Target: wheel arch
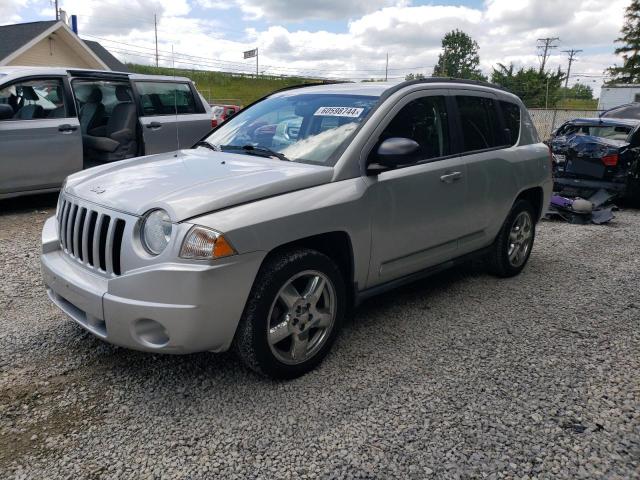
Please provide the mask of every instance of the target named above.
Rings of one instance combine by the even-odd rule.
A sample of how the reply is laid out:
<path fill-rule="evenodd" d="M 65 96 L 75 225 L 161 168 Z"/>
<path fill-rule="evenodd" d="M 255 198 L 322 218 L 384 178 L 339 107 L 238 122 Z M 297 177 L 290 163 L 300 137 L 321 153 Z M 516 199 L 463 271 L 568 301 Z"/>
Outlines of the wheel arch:
<path fill-rule="evenodd" d="M 270 250 L 263 260 L 262 265 L 271 257 L 281 252 L 298 248 L 307 248 L 318 251 L 332 259 L 336 264 L 342 273 L 347 291 L 347 298 L 351 304 L 355 295 L 354 276 L 355 269 L 353 247 L 350 235 L 345 231 L 331 231 L 297 239 L 280 245 Z"/>
<path fill-rule="evenodd" d="M 544 212 L 544 208 L 543 204 L 544 198 L 544 193 L 542 187 L 537 186 L 530 188 L 526 189 L 520 192 L 514 201 L 514 204 L 519 200 L 523 199 L 528 201 L 534 207 L 535 211 L 535 219 L 536 223 L 540 220 Z"/>

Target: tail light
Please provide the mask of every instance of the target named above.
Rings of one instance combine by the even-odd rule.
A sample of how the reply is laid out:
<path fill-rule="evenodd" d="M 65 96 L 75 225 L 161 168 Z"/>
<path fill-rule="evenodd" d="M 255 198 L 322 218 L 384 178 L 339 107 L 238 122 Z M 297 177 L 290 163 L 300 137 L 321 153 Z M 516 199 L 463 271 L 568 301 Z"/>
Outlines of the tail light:
<path fill-rule="evenodd" d="M 216 128 L 217 126 L 217 121 L 216 119 L 212 119 L 211 122 L 211 126 L 212 128 Z"/>
<path fill-rule="evenodd" d="M 606 166 L 612 167 L 617 165 L 618 164 L 619 156 L 616 152 L 615 154 L 605 155 L 607 156 L 602 157 L 602 163 Z"/>

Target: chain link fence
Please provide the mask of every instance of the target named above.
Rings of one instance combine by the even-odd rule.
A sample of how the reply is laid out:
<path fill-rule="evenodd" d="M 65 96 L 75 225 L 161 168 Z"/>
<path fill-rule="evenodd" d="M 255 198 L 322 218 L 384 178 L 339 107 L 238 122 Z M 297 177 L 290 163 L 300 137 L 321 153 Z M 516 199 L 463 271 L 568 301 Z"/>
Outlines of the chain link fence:
<path fill-rule="evenodd" d="M 577 118 L 597 118 L 602 111 L 596 110 L 559 109 L 544 109 L 532 108 L 528 110 L 534 124 L 542 140 L 548 139 L 554 130 L 567 121 Z"/>

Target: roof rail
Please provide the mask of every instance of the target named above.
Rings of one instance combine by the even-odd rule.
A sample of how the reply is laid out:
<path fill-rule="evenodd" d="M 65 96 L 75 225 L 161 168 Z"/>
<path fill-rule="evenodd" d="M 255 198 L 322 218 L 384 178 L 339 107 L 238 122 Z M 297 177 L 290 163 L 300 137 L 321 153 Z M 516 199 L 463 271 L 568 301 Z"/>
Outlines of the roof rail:
<path fill-rule="evenodd" d="M 401 88 L 405 86 L 423 83 L 447 83 L 466 84 L 471 85 L 482 86 L 497 89 L 504 91 L 509 91 L 501 86 L 496 84 L 485 81 L 479 80 L 466 79 L 462 79 L 450 77 L 429 77 L 421 79 L 411 80 L 399 83 L 397 86 Z"/>

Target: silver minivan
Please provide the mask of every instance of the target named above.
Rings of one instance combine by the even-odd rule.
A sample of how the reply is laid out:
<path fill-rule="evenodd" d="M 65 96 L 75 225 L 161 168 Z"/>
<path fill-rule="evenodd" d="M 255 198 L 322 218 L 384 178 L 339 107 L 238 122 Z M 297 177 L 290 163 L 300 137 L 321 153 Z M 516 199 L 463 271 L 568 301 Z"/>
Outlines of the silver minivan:
<path fill-rule="evenodd" d="M 146 75 L 115 72 L 42 67 L 1 67 L 0 72 L 0 199 L 10 197 L 57 190 L 67 176 L 83 169 L 128 158 L 171 151 L 191 146 L 211 129 L 211 109 L 198 92 L 190 79 L 181 77 Z"/>

